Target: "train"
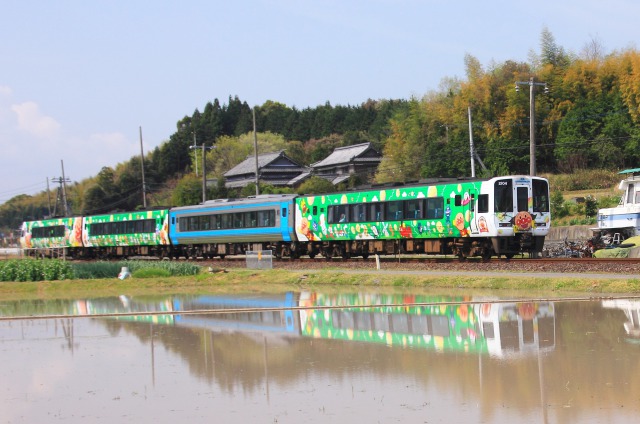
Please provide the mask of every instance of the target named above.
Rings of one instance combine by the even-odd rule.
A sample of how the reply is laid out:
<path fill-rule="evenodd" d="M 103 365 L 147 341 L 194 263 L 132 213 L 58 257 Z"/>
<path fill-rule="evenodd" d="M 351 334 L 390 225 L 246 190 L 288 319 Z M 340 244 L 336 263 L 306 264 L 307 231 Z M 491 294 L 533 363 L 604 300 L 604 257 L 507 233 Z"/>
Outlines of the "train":
<path fill-rule="evenodd" d="M 210 200 L 197 205 L 96 215 L 57 218 L 23 222 L 20 241 L 25 256 L 43 256 L 62 255 L 73 258 L 99 258 L 103 259 L 148 256 L 160 258 L 223 258 L 228 255 L 241 255 L 249 251 L 272 251 L 274 256 L 296 259 L 302 257 L 346 258 L 390 254 L 419 254 L 454 255 L 462 260 L 476 256 L 488 259 L 493 256 L 512 257 L 517 254 L 528 254 L 532 257 L 540 257 L 551 222 L 548 179 L 534 176 L 517 175 L 480 179 L 434 179 L 405 184 L 374 185 L 337 193 L 325 194 L 273 194 L 248 197 Z"/>
<path fill-rule="evenodd" d="M 605 208 L 599 209 L 597 219 L 597 228 L 594 229 L 594 237 L 600 237 L 611 244 L 619 244 L 624 240 L 628 238 L 640 235 L 640 168 L 622 170 L 618 173 L 626 177 L 619 184 L 619 189 L 623 192 L 618 206 L 611 208 Z"/>

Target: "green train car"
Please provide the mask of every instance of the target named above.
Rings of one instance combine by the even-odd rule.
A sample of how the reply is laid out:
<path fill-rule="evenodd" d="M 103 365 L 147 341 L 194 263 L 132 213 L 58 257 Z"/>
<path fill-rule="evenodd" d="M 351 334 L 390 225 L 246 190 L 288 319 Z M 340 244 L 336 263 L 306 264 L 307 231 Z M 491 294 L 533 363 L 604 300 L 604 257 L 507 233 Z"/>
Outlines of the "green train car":
<path fill-rule="evenodd" d="M 165 209 L 97 215 L 83 217 L 59 218 L 37 221 L 23 222 L 20 242 L 25 255 L 49 257 L 66 255 L 70 257 L 85 258 L 108 258 L 138 256 L 152 256 L 163 257 L 168 255 L 170 249 L 169 234 L 169 211 Z"/>
<path fill-rule="evenodd" d="M 92 257 L 162 256 L 167 256 L 170 244 L 169 237 L 169 211 L 165 209 L 88 216 L 84 218 L 83 233 L 84 254 Z"/>
<path fill-rule="evenodd" d="M 507 257 L 526 252 L 536 256 L 542 251 L 544 239 L 550 227 L 549 189 L 547 179 L 528 176 L 508 176 L 481 180 L 436 180 L 419 184 L 375 188 L 332 194 L 296 197 L 296 233 L 299 244 L 305 243 L 309 256 L 321 254 L 326 258 L 360 256 L 365 258 L 372 254 L 385 254 L 406 253 L 453 254 L 460 257 L 481 256 L 487 259 L 493 255 L 503 255 Z"/>
<path fill-rule="evenodd" d="M 26 255 L 34 255 L 37 253 L 45 254 L 50 257 L 56 252 L 63 249 L 82 246 L 82 217 L 65 217 L 34 221 L 27 221 L 22 224 L 21 231 L 20 244 Z"/>

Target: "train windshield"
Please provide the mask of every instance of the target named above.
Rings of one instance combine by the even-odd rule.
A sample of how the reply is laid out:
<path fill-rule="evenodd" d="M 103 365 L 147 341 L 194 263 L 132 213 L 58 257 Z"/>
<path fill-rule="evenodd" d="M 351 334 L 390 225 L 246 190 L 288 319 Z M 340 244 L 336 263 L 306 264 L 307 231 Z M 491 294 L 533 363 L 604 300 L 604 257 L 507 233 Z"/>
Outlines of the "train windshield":
<path fill-rule="evenodd" d="M 533 203 L 533 212 L 549 212 L 549 208 L 548 183 L 546 180 L 536 179 L 532 179 Z"/>
<path fill-rule="evenodd" d="M 512 180 L 499 180 L 495 182 L 494 192 L 495 194 L 495 212 L 513 212 L 513 191 Z"/>

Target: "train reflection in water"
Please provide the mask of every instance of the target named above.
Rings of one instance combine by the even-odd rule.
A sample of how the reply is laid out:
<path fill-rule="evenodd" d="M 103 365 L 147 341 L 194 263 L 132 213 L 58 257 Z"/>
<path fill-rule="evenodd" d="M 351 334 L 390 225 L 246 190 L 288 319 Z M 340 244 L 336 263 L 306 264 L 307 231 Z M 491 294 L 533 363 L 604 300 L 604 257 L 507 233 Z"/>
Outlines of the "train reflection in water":
<path fill-rule="evenodd" d="M 602 301 L 602 307 L 610 309 L 618 309 L 624 312 L 627 320 L 623 325 L 626 333 L 629 337 L 627 341 L 635 343 L 640 343 L 640 300 L 634 299 L 611 299 Z"/>
<path fill-rule="evenodd" d="M 139 312 L 143 315 L 119 316 L 115 319 L 149 322 L 190 327 L 205 328 L 216 331 L 236 331 L 269 333 L 285 337 L 307 337 L 382 344 L 449 352 L 464 352 L 486 354 L 497 357 L 507 357 L 549 350 L 555 348 L 555 316 L 553 302 L 499 302 L 468 297 L 370 294 L 363 293 L 331 294 L 305 291 L 298 293 L 290 292 L 280 295 L 226 296 L 211 295 L 178 297 L 149 303 L 122 296 L 117 300 L 100 299 L 77 302 L 74 313 L 78 314 L 131 313 Z"/>

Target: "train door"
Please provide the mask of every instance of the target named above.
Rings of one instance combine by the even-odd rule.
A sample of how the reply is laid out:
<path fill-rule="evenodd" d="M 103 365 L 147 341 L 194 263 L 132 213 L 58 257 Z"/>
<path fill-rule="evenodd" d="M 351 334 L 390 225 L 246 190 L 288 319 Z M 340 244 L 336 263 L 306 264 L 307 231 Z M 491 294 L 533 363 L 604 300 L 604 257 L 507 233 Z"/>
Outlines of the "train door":
<path fill-rule="evenodd" d="M 295 237 L 293 233 L 293 214 L 294 208 L 292 202 L 282 202 L 280 205 L 280 216 L 279 220 L 282 239 L 284 241 L 291 241 Z"/>
<path fill-rule="evenodd" d="M 474 187 L 468 190 L 464 197 L 463 204 L 465 217 L 469 218 L 470 233 L 474 234 L 478 234 L 478 218 L 477 208 L 478 190 Z"/>
<path fill-rule="evenodd" d="M 531 214 L 532 201 L 532 193 L 531 180 L 527 179 L 515 179 L 514 182 L 514 231 L 519 232 L 531 232 L 533 225 L 533 218 Z"/>

